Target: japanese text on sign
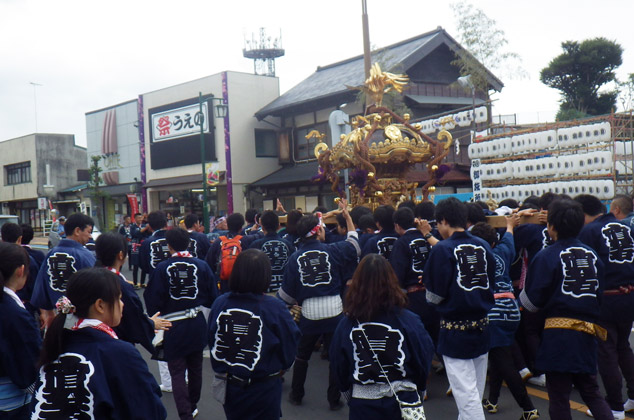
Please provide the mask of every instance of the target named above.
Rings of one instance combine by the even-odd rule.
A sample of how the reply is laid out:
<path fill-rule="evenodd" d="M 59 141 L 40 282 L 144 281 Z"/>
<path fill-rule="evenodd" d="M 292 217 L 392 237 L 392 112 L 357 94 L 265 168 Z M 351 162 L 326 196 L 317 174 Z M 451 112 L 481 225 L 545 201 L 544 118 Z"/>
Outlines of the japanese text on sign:
<path fill-rule="evenodd" d="M 167 140 L 199 134 L 201 123 L 203 126 L 203 133 L 209 133 L 208 116 L 208 108 L 207 103 L 203 103 L 202 110 L 203 114 L 199 114 L 200 108 L 199 104 L 195 104 L 155 114 L 152 115 L 152 133 L 154 142 Z"/>

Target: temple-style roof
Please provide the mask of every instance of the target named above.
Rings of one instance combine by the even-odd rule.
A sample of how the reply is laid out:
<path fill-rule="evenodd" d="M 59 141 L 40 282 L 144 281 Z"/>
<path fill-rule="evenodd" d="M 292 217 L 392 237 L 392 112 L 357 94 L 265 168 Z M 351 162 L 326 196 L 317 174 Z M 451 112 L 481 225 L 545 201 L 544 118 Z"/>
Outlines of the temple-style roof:
<path fill-rule="evenodd" d="M 347 86 L 360 86 L 364 83 L 365 77 L 363 54 L 319 68 L 313 74 L 260 110 L 254 115 L 260 120 L 270 115 L 279 116 L 286 114 L 292 107 L 295 111 L 303 109 L 312 109 L 339 104 L 338 100 L 350 96 L 352 91 Z M 458 51 L 465 50 L 443 29 L 439 26 L 436 30 L 405 40 L 373 52 L 372 57 L 373 63 L 380 54 L 381 60 L 381 67 L 386 71 L 390 71 L 397 66 L 400 73 L 405 72 L 424 58 L 438 47 L 444 43 L 451 51 Z M 491 88 L 500 91 L 504 84 L 489 71 L 485 69 Z"/>

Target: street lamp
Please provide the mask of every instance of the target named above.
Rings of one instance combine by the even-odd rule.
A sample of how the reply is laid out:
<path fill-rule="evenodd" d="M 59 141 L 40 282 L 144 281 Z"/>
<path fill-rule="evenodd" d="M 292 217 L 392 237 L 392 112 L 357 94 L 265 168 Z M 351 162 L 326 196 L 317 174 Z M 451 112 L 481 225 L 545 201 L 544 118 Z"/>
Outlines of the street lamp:
<path fill-rule="evenodd" d="M 209 213 L 207 195 L 208 188 L 207 181 L 205 150 L 204 127 L 205 116 L 203 110 L 203 99 L 202 92 L 199 92 L 199 111 L 197 114 L 200 125 L 201 164 L 202 168 L 203 205 L 203 220 L 205 233 L 209 233 Z M 228 107 L 222 99 L 212 97 L 211 100 L 213 110 L 216 117 L 226 119 Z M 209 129 L 210 131 L 214 128 L 209 124 Z M 214 101 L 217 101 L 215 106 L 213 106 Z"/>
<path fill-rule="evenodd" d="M 472 101 L 471 129 L 472 129 L 471 143 L 473 143 L 476 134 L 475 115 L 475 86 L 473 83 L 471 74 L 466 76 L 458 77 L 457 81 L 460 86 L 464 88 L 470 88 L 471 91 Z"/>

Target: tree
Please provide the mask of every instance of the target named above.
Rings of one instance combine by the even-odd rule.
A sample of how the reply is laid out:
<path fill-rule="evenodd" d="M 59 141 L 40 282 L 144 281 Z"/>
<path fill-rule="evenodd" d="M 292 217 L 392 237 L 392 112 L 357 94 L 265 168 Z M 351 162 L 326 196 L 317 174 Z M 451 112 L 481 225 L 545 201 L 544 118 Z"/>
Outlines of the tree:
<path fill-rule="evenodd" d="M 102 171 L 99 163 L 103 156 L 101 155 L 94 155 L 90 157 L 92 162 L 89 168 L 89 177 L 88 188 L 91 192 L 91 197 L 93 200 L 93 207 L 96 211 L 97 217 L 97 224 L 103 229 L 107 228 L 104 223 L 105 219 L 103 212 L 102 199 L 109 195 L 100 189 L 100 185 L 103 181 L 100 175 Z"/>
<path fill-rule="evenodd" d="M 482 90 L 488 90 L 488 83 L 485 69 L 498 70 L 513 77 L 525 77 L 526 73 L 521 67 L 521 58 L 517 53 L 505 50 L 508 43 L 504 31 L 496 27 L 496 20 L 489 18 L 482 10 L 462 1 L 450 5 L 457 22 L 458 40 L 467 51 L 455 51 L 456 59 L 451 63 L 459 68 L 461 76 L 471 75 L 471 80 L 475 87 Z"/>
<path fill-rule="evenodd" d="M 587 39 L 580 43 L 576 41 L 567 41 L 562 43 L 563 53 L 553 59 L 548 66 L 541 70 L 540 79 L 546 85 L 561 91 L 562 96 L 559 114 L 564 115 L 567 110 L 573 109 L 589 115 L 599 115 L 609 113 L 616 106 L 617 90 L 599 92 L 601 88 L 610 82 L 616 81 L 615 71 L 622 63 L 622 48 L 618 43 L 602 38 Z"/>
<path fill-rule="evenodd" d="M 622 107 L 622 111 L 629 111 L 633 109 L 634 105 L 634 73 L 630 73 L 625 81 L 621 81 L 617 82 L 619 92 L 618 95 L 618 99 Z"/>

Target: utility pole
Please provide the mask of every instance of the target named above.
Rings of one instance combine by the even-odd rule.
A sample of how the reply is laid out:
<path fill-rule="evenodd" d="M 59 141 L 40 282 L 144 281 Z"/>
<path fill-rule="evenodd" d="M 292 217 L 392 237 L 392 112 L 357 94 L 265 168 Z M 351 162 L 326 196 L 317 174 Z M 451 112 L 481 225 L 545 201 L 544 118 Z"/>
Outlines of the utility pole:
<path fill-rule="evenodd" d="M 34 105 L 35 125 L 35 132 L 36 134 L 38 130 L 37 123 L 37 106 L 36 91 L 36 87 L 42 86 L 44 85 L 33 82 L 29 82 L 29 84 L 33 86 L 34 96 Z"/>
<path fill-rule="evenodd" d="M 362 0 L 362 15 L 363 37 L 364 59 L 365 80 L 367 80 L 370 76 L 371 60 L 370 44 L 369 33 L 369 28 L 367 8 L 367 0 Z"/>

